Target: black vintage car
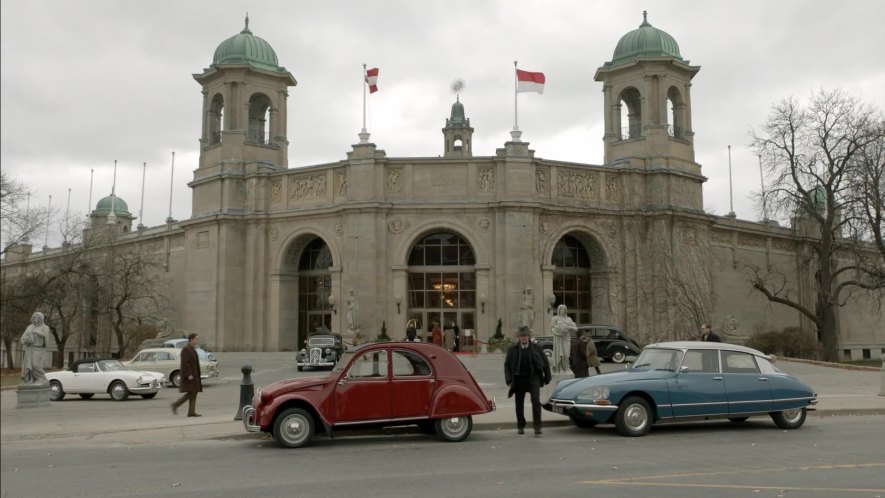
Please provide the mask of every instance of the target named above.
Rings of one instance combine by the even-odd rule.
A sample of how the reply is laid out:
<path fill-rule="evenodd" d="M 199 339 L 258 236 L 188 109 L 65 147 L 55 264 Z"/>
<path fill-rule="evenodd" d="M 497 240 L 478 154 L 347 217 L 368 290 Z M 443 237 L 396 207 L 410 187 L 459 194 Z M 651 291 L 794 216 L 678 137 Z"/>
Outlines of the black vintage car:
<path fill-rule="evenodd" d="M 305 367 L 314 368 L 325 368 L 332 369 L 336 364 L 343 353 L 344 348 L 341 336 L 338 334 L 313 334 L 305 342 L 305 347 L 298 351 L 296 355 L 297 370 L 302 371 Z"/>
<path fill-rule="evenodd" d="M 578 329 L 584 334 L 590 334 L 596 347 L 600 360 L 607 360 L 617 363 L 623 363 L 628 356 L 637 356 L 641 351 L 638 343 L 624 334 L 618 327 L 610 325 L 579 325 Z M 544 350 L 547 355 L 552 357 L 553 345 L 553 336 L 536 336 L 535 340 Z"/>

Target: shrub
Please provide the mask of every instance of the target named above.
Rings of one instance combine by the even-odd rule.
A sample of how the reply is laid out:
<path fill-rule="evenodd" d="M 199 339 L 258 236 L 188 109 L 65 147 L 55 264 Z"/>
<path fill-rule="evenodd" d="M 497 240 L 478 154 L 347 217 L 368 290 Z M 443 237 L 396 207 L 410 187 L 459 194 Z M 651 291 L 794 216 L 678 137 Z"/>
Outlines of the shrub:
<path fill-rule="evenodd" d="M 802 332 L 798 327 L 787 327 L 780 331 L 770 331 L 755 335 L 746 342 L 747 346 L 758 350 L 764 353 L 787 357 L 810 359 L 819 359 L 821 350 L 820 345 L 813 336 Z"/>

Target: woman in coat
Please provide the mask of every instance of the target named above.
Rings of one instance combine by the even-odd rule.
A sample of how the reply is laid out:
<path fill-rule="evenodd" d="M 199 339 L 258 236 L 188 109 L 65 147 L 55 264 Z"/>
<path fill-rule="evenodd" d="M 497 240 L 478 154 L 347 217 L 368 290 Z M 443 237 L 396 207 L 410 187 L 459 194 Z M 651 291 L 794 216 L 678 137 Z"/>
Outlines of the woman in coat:
<path fill-rule="evenodd" d="M 587 333 L 582 336 L 582 340 L 586 343 L 586 359 L 588 367 L 592 367 L 594 368 L 597 374 L 601 374 L 600 365 L 600 361 L 596 347 L 589 333 Z M 589 373 L 589 368 L 588 369 L 588 375 Z"/>
<path fill-rule="evenodd" d="M 431 332 L 432 338 L 432 342 L 437 345 L 442 346 L 442 333 L 438 323 L 435 321 Z"/>

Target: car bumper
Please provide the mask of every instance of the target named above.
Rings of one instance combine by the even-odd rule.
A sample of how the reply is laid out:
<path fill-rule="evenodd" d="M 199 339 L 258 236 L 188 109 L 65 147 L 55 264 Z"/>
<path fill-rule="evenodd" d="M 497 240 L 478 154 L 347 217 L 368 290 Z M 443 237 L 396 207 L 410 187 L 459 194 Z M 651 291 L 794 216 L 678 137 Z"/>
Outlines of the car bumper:
<path fill-rule="evenodd" d="M 618 410 L 618 405 L 604 405 L 592 403 L 577 403 L 571 400 L 551 399 L 542 406 L 549 411 L 570 416 L 580 416 L 586 418 L 607 418 L 612 413 Z"/>
<path fill-rule="evenodd" d="M 152 383 L 145 385 L 141 385 L 134 387 L 128 387 L 129 392 L 135 394 L 149 394 L 157 392 L 163 387 L 163 384 L 157 381 L 153 381 Z"/>
<path fill-rule="evenodd" d="M 254 418 L 256 411 L 254 407 L 250 405 L 246 405 L 243 409 L 243 422 L 245 429 L 249 432 L 260 432 L 261 429 L 259 425 L 255 424 Z"/>
<path fill-rule="evenodd" d="M 298 361 L 300 362 L 296 362 L 296 366 L 301 367 L 334 367 L 337 363 L 332 361 L 318 362 L 304 362 Z"/>

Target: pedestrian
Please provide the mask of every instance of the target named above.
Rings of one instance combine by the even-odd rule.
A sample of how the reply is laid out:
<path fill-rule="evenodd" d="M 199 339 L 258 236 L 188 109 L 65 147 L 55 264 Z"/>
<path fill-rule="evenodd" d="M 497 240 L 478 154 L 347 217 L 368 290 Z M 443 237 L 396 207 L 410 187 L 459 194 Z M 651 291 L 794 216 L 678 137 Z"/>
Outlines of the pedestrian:
<path fill-rule="evenodd" d="M 549 362 L 541 347 L 530 340 L 531 332 L 527 326 L 520 326 L 518 333 L 518 342 L 508 349 L 504 365 L 506 384 L 510 387 L 508 397 L 515 395 L 515 407 L 517 422 L 517 434 L 523 434 L 526 423 L 524 412 L 525 393 L 529 393 L 532 406 L 533 425 L 535 436 L 540 436 L 542 432 L 541 423 L 541 412 L 540 389 L 551 381 L 551 371 Z"/>
<path fill-rule="evenodd" d="M 454 334 L 454 351 L 460 351 L 460 341 L 461 343 L 460 334 L 460 330 L 457 324 L 453 320 L 451 324 Z"/>
<path fill-rule="evenodd" d="M 407 341 L 412 342 L 416 341 L 417 333 L 417 328 L 415 320 L 410 320 L 407 324 L 406 335 Z"/>
<path fill-rule="evenodd" d="M 180 368 L 180 384 L 179 391 L 184 393 L 180 398 L 171 404 L 173 414 L 177 414 L 177 410 L 186 400 L 189 403 L 187 417 L 200 417 L 201 414 L 196 413 L 196 402 L 197 394 L 202 391 L 199 357 L 194 347 L 199 343 L 199 336 L 195 332 L 188 335 L 188 344 L 181 350 L 180 357 L 181 361 Z"/>
<path fill-rule="evenodd" d="M 710 324 L 704 323 L 701 328 L 701 336 L 700 341 L 707 342 L 721 342 L 720 338 L 717 334 L 713 332 Z"/>
<path fill-rule="evenodd" d="M 434 322 L 433 327 L 431 333 L 433 343 L 440 346 L 442 345 L 442 333 L 439 326 L 439 322 Z"/>
<path fill-rule="evenodd" d="M 569 359 L 569 366 L 573 373 L 575 378 L 589 377 L 589 368 L 587 354 L 587 346 L 583 339 L 582 330 L 579 329 L 576 333 L 577 337 L 572 340 Z"/>
<path fill-rule="evenodd" d="M 449 322 L 451 323 L 446 324 L 443 333 L 443 342 L 444 348 L 450 351 L 454 351 L 454 337 L 453 322 Z"/>
<path fill-rule="evenodd" d="M 601 374 L 600 366 L 601 364 L 595 344 L 591 336 L 590 331 L 586 331 L 581 337 L 582 340 L 586 345 L 585 355 L 588 367 L 588 374 L 589 372 L 589 367 L 593 367 L 597 374 Z"/>

